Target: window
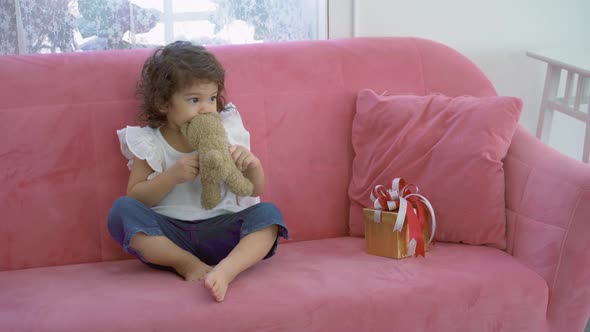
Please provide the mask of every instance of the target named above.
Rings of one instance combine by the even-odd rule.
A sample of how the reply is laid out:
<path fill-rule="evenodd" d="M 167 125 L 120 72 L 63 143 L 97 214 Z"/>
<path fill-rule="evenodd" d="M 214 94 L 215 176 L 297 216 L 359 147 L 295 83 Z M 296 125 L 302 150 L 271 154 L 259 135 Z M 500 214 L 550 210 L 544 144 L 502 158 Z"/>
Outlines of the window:
<path fill-rule="evenodd" d="M 0 54 L 49 53 L 149 47 L 166 44 L 175 40 L 186 40 L 205 45 L 253 43 L 326 38 L 327 24 L 326 0 L 0 0 Z"/>

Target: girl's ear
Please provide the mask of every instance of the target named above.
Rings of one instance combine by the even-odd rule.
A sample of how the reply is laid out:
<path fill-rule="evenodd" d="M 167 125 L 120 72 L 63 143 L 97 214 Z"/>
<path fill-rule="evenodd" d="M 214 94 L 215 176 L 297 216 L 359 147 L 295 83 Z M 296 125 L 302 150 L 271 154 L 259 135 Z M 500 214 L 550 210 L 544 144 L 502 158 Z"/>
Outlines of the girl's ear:
<path fill-rule="evenodd" d="M 167 102 L 164 106 L 159 109 L 159 112 L 163 114 L 167 114 L 171 106 L 169 102 Z"/>

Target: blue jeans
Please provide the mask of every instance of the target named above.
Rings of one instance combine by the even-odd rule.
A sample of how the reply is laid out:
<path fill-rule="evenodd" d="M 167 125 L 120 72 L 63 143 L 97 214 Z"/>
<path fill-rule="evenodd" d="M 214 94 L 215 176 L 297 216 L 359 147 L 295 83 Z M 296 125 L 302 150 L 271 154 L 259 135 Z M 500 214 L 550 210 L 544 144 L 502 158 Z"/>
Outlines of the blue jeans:
<path fill-rule="evenodd" d="M 171 269 L 146 262 L 144 258 L 129 245 L 132 237 L 139 232 L 144 233 L 149 236 L 165 236 L 181 248 L 191 253 L 207 265 L 216 265 L 229 254 L 242 238 L 249 234 L 273 225 L 278 225 L 277 239 L 264 259 L 274 256 L 277 248 L 279 235 L 288 240 L 288 230 L 278 209 L 274 204 L 265 202 L 257 204 L 235 213 L 226 214 L 203 220 L 189 221 L 177 220 L 157 213 L 142 203 L 128 196 L 122 196 L 115 201 L 108 216 L 108 228 L 111 235 L 124 249 L 148 265 L 155 268 L 169 270 Z"/>

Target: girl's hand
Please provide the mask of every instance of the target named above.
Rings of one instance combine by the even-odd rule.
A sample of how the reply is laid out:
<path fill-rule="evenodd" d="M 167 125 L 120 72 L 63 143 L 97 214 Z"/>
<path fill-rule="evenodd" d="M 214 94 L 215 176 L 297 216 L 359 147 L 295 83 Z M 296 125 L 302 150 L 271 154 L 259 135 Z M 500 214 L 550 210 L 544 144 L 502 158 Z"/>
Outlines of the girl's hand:
<path fill-rule="evenodd" d="M 238 169 L 243 172 L 247 170 L 253 169 L 259 166 L 260 162 L 258 158 L 250 151 L 242 146 L 237 145 L 233 146 L 229 146 L 229 150 L 232 157 L 235 162 Z"/>
<path fill-rule="evenodd" d="M 178 184 L 193 180 L 199 175 L 199 159 L 197 154 L 192 154 L 183 156 L 178 159 L 173 166 L 165 171 L 175 180 L 173 181 Z"/>

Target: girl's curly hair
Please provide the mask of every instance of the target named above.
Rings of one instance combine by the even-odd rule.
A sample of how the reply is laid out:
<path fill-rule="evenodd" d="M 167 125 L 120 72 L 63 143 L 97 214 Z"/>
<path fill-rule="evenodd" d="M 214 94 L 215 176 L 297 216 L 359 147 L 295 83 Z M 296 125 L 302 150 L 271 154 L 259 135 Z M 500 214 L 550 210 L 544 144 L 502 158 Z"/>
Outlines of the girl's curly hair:
<path fill-rule="evenodd" d="M 141 101 L 141 108 L 138 116 L 139 120 L 146 123 L 152 128 L 156 128 L 166 123 L 166 115 L 160 111 L 167 106 L 173 94 L 200 82 L 212 82 L 218 85 L 217 112 L 221 111 L 226 103 L 223 97 L 224 88 L 225 70 L 216 58 L 202 46 L 183 41 L 177 41 L 163 47 L 158 48 L 145 62 L 136 89 L 136 95 Z"/>

